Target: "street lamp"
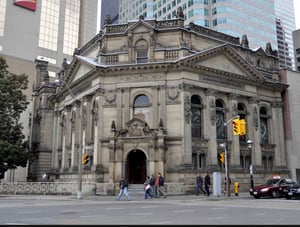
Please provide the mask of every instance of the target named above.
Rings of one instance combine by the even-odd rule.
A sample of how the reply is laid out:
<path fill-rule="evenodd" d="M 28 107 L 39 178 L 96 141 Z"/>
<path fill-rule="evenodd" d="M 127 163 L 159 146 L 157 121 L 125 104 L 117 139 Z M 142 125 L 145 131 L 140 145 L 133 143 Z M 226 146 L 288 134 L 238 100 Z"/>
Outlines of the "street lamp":
<path fill-rule="evenodd" d="M 221 142 L 220 147 L 224 148 L 225 158 L 225 172 L 226 182 L 226 186 L 227 196 L 230 197 L 230 188 L 229 183 L 230 181 L 228 180 L 229 178 L 228 164 L 227 151 L 227 147 L 226 143 L 222 143 Z"/>
<path fill-rule="evenodd" d="M 250 184 L 251 192 L 254 186 L 253 177 L 253 172 L 252 157 L 252 147 L 253 141 L 249 139 L 248 138 L 247 142 L 249 150 L 250 160 L 249 170 L 250 172 Z"/>
<path fill-rule="evenodd" d="M 237 116 L 234 116 L 230 119 L 229 120 L 224 122 L 225 143 L 220 144 L 220 146 L 224 148 L 225 154 L 225 169 L 226 181 L 226 185 L 227 197 L 229 197 L 231 196 L 230 187 L 229 167 L 228 154 L 227 150 L 228 146 L 227 126 L 228 124 L 228 123 L 232 122 L 232 120 L 241 118 L 240 117 L 239 115 L 235 115 Z"/>
<path fill-rule="evenodd" d="M 80 106 L 79 116 L 80 120 L 79 131 L 79 141 L 78 158 L 78 185 L 77 198 L 79 201 L 82 197 L 82 155 L 83 151 L 82 136 L 82 118 L 81 120 L 82 114 L 82 102 Z M 67 83 L 65 83 L 65 81 L 58 79 L 57 80 L 56 78 L 55 83 L 59 83 L 60 82 L 64 83 L 69 91 L 74 102 L 76 103 L 77 100 L 73 92 Z"/>

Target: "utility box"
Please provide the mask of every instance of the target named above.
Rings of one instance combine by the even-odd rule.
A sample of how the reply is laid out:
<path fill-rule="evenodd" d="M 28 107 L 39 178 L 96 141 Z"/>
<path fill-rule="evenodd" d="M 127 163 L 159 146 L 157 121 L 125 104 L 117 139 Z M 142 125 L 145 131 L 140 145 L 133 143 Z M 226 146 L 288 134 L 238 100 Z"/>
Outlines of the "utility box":
<path fill-rule="evenodd" d="M 221 197 L 222 189 L 222 173 L 220 172 L 213 172 L 213 196 L 219 197 L 220 195 Z"/>

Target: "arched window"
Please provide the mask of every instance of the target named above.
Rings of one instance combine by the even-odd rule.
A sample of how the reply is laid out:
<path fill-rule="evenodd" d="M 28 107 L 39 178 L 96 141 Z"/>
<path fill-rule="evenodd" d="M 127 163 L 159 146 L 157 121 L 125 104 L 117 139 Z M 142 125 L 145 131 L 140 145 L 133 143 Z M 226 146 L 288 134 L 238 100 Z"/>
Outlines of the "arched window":
<path fill-rule="evenodd" d="M 269 143 L 268 134 L 269 134 L 268 131 L 268 113 L 266 108 L 265 107 L 261 107 L 260 110 L 260 131 L 261 137 L 260 137 L 262 145 L 263 144 L 267 144 Z"/>
<path fill-rule="evenodd" d="M 217 139 L 225 139 L 225 133 L 224 120 L 224 116 L 225 108 L 222 101 L 220 100 L 216 100 L 215 104 L 216 106 L 216 129 Z"/>
<path fill-rule="evenodd" d="M 194 95 L 191 98 L 191 111 L 192 115 L 191 122 L 191 127 L 192 138 L 200 138 L 202 137 L 201 128 L 201 107 L 202 109 L 201 101 L 198 96 Z"/>
<path fill-rule="evenodd" d="M 134 100 L 133 109 L 133 113 L 134 117 L 137 117 L 147 122 L 149 122 L 150 116 L 150 105 L 149 98 L 145 95 L 141 94 L 143 95 L 138 95 Z"/>
<path fill-rule="evenodd" d="M 139 63 L 147 63 L 148 61 L 148 43 L 144 40 L 139 40 L 136 44 L 135 48 L 136 50 L 136 62 Z"/>

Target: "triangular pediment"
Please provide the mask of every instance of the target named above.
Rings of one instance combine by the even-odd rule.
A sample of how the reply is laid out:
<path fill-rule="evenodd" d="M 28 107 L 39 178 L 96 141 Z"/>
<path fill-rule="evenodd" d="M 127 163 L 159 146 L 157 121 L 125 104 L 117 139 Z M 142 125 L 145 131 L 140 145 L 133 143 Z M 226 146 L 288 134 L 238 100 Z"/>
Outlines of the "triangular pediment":
<path fill-rule="evenodd" d="M 92 71 L 95 67 L 99 66 L 95 59 L 85 56 L 80 56 L 78 55 L 74 57 L 75 59 L 72 63 L 70 73 L 69 71 L 70 78 L 68 78 L 68 83 L 71 84 L 71 83 L 81 79 L 82 78 L 87 74 Z"/>
<path fill-rule="evenodd" d="M 151 26 L 147 23 L 141 20 L 134 24 L 130 27 L 128 28 L 127 33 L 147 33 L 153 30 L 153 27 Z"/>
<path fill-rule="evenodd" d="M 187 58 L 183 61 L 193 65 L 193 67 L 210 68 L 214 70 L 215 72 L 219 72 L 223 74 L 234 75 L 239 75 L 240 78 L 245 77 L 243 78 L 258 80 L 265 80 L 263 76 L 248 62 L 236 51 L 231 47 L 226 44 L 217 47 L 211 48 L 193 55 Z"/>

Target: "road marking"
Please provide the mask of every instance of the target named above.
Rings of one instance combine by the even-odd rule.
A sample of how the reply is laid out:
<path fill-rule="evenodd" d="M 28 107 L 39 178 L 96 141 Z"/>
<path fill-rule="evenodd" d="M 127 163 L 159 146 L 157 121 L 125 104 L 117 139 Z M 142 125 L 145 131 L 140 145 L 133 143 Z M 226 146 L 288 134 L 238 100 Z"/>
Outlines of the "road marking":
<path fill-rule="evenodd" d="M 39 210 L 40 211 L 36 210 L 38 211 L 29 211 L 15 212 L 18 214 L 27 214 L 35 213 L 39 213 L 43 212 Z"/>
<path fill-rule="evenodd" d="M 129 215 L 153 215 L 153 213 L 147 212 L 148 213 L 144 212 L 146 213 L 129 213 Z"/>
<path fill-rule="evenodd" d="M 115 207 L 113 208 L 106 208 L 106 210 L 121 210 L 126 208 L 120 207 Z"/>
<path fill-rule="evenodd" d="M 164 222 L 158 222 L 148 223 L 151 225 L 155 225 L 153 224 L 158 225 L 169 224 L 173 223 L 171 221 L 168 221 Z"/>
<path fill-rule="evenodd" d="M 195 210 L 174 210 L 174 213 L 186 212 L 190 212 Z"/>

